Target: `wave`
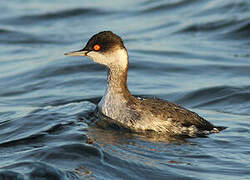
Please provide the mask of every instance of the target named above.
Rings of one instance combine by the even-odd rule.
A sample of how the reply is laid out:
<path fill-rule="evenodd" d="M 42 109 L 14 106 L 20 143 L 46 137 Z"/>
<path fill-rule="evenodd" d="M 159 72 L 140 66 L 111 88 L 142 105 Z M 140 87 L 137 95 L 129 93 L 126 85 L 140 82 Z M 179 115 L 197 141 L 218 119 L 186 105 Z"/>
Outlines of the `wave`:
<path fill-rule="evenodd" d="M 227 27 L 231 27 L 230 26 L 235 24 L 235 22 L 222 20 L 219 20 L 215 22 L 204 23 L 188 25 L 188 26 L 179 31 L 180 32 L 188 33 L 193 32 L 202 32 L 215 31 L 227 28 Z"/>
<path fill-rule="evenodd" d="M 69 9 L 53 12 L 48 12 L 43 14 L 25 15 L 23 16 L 6 19 L 5 19 L 1 22 L 8 24 L 12 24 L 19 25 L 40 23 L 42 21 L 47 20 L 45 21 L 51 20 L 55 20 L 64 18 L 68 18 L 77 16 L 81 16 L 85 15 L 89 17 L 89 16 L 93 16 L 106 15 L 112 13 L 112 11 L 106 11 L 98 9 L 80 8 L 75 8 L 73 9 Z"/>
<path fill-rule="evenodd" d="M 102 11 L 104 10 L 94 9 L 80 8 L 77 8 L 73 9 L 65 10 L 54 12 L 50 12 L 45 14 L 29 15 L 21 17 L 21 18 L 25 19 L 42 20 L 53 19 L 60 18 L 64 18 L 77 16 L 82 15 L 105 15 L 110 13 L 111 12 Z"/>
<path fill-rule="evenodd" d="M 192 24 L 185 25 L 185 26 L 181 29 L 175 32 L 176 33 L 206 33 L 206 36 L 209 35 L 208 33 L 212 34 L 215 38 L 230 39 L 250 39 L 250 18 L 249 20 L 250 15 L 247 17 L 242 19 L 235 17 L 228 18 L 224 19 L 214 20 L 210 22 L 207 22 L 207 19 L 202 21 L 196 22 L 192 22 Z"/>
<path fill-rule="evenodd" d="M 7 29 L 0 28 L 0 35 L 3 34 L 13 33 L 14 31 Z"/>
<path fill-rule="evenodd" d="M 242 39 L 250 39 L 250 20 L 249 18 L 238 22 L 233 25 L 227 33 L 225 33 L 225 37 L 231 38 Z"/>
<path fill-rule="evenodd" d="M 54 41 L 42 39 L 42 37 L 39 37 L 30 33 L 13 30 L 7 29 L 2 29 L 4 28 L 0 29 L 0 43 L 7 44 L 45 44 L 51 44 L 56 43 L 58 42 Z"/>
<path fill-rule="evenodd" d="M 25 161 L 21 162 L 15 163 L 10 166 L 9 166 L 2 168 L 7 170 L 2 170 L 0 173 L 0 179 L 13 180 L 24 180 L 31 179 L 29 180 L 36 179 L 41 179 L 41 177 L 44 179 L 48 179 L 59 180 L 63 179 L 66 180 L 75 179 L 79 179 L 73 172 L 69 171 L 65 171 L 48 164 L 48 163 L 32 161 Z M 17 169 L 20 169 L 21 167 L 22 171 L 17 172 Z"/>
<path fill-rule="evenodd" d="M 228 112 L 234 114 L 244 114 L 249 115 L 250 113 L 250 86 L 239 87 L 229 86 L 219 86 L 217 87 L 212 87 L 191 92 L 178 99 L 176 102 L 193 108 L 200 108 L 211 109 L 223 112 Z"/>
<path fill-rule="evenodd" d="M 185 8 L 190 5 L 190 6 L 195 4 L 196 3 L 200 2 L 196 0 L 183 0 L 181 1 L 174 2 L 172 3 L 168 3 L 162 4 L 152 5 L 149 7 L 141 11 L 141 13 L 147 13 L 163 11 L 176 9 L 178 8 L 185 7 Z M 145 5 L 149 4 L 148 1 Z M 152 1 L 149 2 L 152 3 Z"/>
<path fill-rule="evenodd" d="M 234 38 L 250 38 L 250 20 L 248 19 L 237 21 L 239 20 L 220 20 L 212 22 L 206 23 L 195 24 L 189 25 L 186 27 L 175 33 L 187 33 L 208 32 L 215 33 L 213 34 L 217 36 L 215 37 Z"/>

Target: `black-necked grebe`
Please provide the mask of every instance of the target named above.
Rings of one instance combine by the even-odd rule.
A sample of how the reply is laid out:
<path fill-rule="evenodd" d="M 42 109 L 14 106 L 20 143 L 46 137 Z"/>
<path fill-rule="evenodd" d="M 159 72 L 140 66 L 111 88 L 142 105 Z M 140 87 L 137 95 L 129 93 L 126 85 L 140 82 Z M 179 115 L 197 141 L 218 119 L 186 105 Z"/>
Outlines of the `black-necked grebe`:
<path fill-rule="evenodd" d="M 159 133 L 164 133 L 170 135 L 181 135 L 193 137 L 204 135 L 219 131 L 225 129 L 225 127 L 219 127 L 215 126 L 197 114 L 171 102 L 165 100 L 155 99 L 147 99 L 135 97 L 131 95 L 127 87 L 128 56 L 126 48 L 124 46 L 122 39 L 117 35 L 109 31 L 103 31 L 91 37 L 86 46 L 82 50 L 66 53 L 64 55 L 73 56 L 86 56 L 90 58 L 95 62 L 105 65 L 108 69 L 107 87 L 105 94 L 98 105 L 98 109 L 101 114 L 109 118 L 110 123 L 138 132 L 146 132 L 151 131 Z"/>

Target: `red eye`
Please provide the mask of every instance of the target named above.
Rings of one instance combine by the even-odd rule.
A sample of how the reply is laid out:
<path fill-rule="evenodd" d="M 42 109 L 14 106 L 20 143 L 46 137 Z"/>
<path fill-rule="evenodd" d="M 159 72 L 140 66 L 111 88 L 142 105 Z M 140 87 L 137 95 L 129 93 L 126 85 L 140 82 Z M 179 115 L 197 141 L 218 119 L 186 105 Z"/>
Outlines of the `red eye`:
<path fill-rule="evenodd" d="M 101 48 L 99 44 L 95 44 L 93 47 L 93 48 L 95 51 L 99 51 L 100 49 Z"/>

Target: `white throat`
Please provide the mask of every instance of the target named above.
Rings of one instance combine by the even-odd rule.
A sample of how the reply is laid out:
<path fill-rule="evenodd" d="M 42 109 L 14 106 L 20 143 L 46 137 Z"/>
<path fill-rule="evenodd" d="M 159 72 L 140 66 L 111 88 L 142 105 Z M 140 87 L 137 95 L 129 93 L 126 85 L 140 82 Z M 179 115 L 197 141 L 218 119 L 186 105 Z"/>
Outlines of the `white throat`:
<path fill-rule="evenodd" d="M 126 49 L 117 49 L 112 52 L 108 53 L 105 54 L 105 56 L 109 57 L 108 62 L 106 65 L 109 69 L 107 81 L 107 85 L 105 93 L 98 105 L 99 110 L 105 115 L 114 119 L 118 117 L 119 117 L 119 109 L 123 108 L 123 107 L 127 100 L 127 97 L 131 95 L 130 94 L 127 88 L 126 80 L 127 80 L 128 59 L 128 55 Z"/>

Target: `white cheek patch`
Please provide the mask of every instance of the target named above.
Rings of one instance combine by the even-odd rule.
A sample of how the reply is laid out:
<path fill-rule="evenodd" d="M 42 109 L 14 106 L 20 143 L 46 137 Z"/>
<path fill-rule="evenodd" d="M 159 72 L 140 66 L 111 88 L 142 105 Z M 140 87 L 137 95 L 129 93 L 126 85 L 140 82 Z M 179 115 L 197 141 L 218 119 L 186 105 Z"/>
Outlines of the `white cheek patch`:
<path fill-rule="evenodd" d="M 126 50 L 124 49 L 116 48 L 118 49 L 116 49 L 111 52 L 109 52 L 105 54 L 108 59 L 109 63 L 108 65 L 110 66 L 114 66 L 116 67 L 118 66 L 122 68 L 123 69 L 127 68 L 128 64 L 128 55 Z"/>
<path fill-rule="evenodd" d="M 87 52 L 87 56 L 93 60 L 94 62 L 99 63 L 105 65 L 107 65 L 107 61 L 106 56 L 98 52 L 92 51 L 91 50 L 88 54 Z"/>
<path fill-rule="evenodd" d="M 117 58 L 115 59 L 116 63 L 120 65 L 121 67 L 126 68 L 128 65 L 128 55 L 126 50 L 124 49 L 121 49 L 114 51 L 112 56 Z"/>
<path fill-rule="evenodd" d="M 120 49 L 120 48 L 118 49 L 114 49 L 113 51 L 104 53 L 92 51 L 88 53 L 87 52 L 87 56 L 91 58 L 94 62 L 102 64 L 107 66 L 108 67 L 115 66 L 119 66 L 123 68 L 123 69 L 127 67 L 128 65 L 128 55 L 126 50 L 124 49 Z"/>

